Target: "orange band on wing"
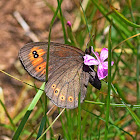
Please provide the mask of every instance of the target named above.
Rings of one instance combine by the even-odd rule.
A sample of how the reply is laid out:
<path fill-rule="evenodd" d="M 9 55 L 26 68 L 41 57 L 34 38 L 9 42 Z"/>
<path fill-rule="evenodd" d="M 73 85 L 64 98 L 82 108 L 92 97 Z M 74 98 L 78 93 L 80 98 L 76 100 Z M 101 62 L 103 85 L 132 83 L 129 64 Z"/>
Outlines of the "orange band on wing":
<path fill-rule="evenodd" d="M 32 58 L 34 59 L 33 55 L 33 51 L 36 51 L 36 53 L 38 49 L 39 51 L 39 47 L 36 47 L 32 48 L 29 54 L 29 58 L 33 57 Z"/>
<path fill-rule="evenodd" d="M 46 62 L 44 62 L 42 63 L 35 68 L 36 71 L 38 72 L 43 71 L 46 67 Z"/>
<path fill-rule="evenodd" d="M 46 71 L 46 69 L 45 69 L 40 73 L 44 75 L 45 75 Z"/>
<path fill-rule="evenodd" d="M 34 47 L 33 49 L 32 47 L 30 54 L 28 55 L 32 55 L 32 52 L 34 51 L 38 52 L 37 53 L 40 57 L 44 55 L 46 53 L 43 49 L 39 49 L 39 47 Z"/>
<path fill-rule="evenodd" d="M 29 58 L 33 66 L 36 66 L 40 64 L 44 61 L 42 57 L 45 53 L 46 52 L 42 49 L 39 49 L 39 47 L 33 47 L 30 52 L 29 54 Z M 33 53 L 35 50 L 38 56 L 39 57 L 35 58 Z"/>
<path fill-rule="evenodd" d="M 37 57 L 39 58 L 34 59 L 36 58 L 32 59 L 34 61 L 31 62 L 33 66 L 36 66 L 40 64 L 44 61 L 42 57 Z M 30 58 L 30 60 L 31 60 L 31 59 Z"/>
<path fill-rule="evenodd" d="M 46 74 L 46 65 L 45 68 L 41 73 L 42 74 Z M 48 68 L 48 71 L 51 71 L 52 67 L 50 65 Z"/>
<path fill-rule="evenodd" d="M 36 50 L 40 57 L 44 55 L 45 53 L 46 52 L 42 49 L 37 49 L 39 50 Z"/>

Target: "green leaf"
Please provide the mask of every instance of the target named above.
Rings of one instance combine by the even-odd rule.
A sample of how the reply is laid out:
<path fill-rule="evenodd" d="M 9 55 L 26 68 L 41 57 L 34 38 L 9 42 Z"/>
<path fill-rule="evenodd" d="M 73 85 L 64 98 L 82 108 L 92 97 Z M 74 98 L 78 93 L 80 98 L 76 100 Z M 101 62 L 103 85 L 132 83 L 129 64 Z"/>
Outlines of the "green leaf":
<path fill-rule="evenodd" d="M 37 139 L 40 137 L 43 131 L 44 126 L 46 122 L 46 116 L 44 116 L 41 121 L 40 127 L 38 132 Z"/>
<path fill-rule="evenodd" d="M 126 104 L 126 107 L 135 121 L 136 121 L 137 125 L 140 127 L 140 120 L 130 107 L 129 108 Z"/>
<path fill-rule="evenodd" d="M 15 140 L 19 139 L 19 137 L 23 129 L 23 128 L 25 125 L 30 115 L 38 101 L 43 93 L 44 92 L 45 82 L 44 82 L 41 87 L 40 90 L 38 90 L 37 94 L 36 94 L 31 103 L 27 110 L 27 111 L 24 116 L 22 120 L 15 133 L 13 137 L 13 140 Z"/>

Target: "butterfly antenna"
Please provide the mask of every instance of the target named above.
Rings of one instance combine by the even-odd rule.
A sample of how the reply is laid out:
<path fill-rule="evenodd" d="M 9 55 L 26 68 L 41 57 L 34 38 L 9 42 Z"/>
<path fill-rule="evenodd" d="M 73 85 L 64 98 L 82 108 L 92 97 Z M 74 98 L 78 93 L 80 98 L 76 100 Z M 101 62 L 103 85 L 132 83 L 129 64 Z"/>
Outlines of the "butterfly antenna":
<path fill-rule="evenodd" d="M 86 45 L 86 49 L 91 40 L 92 38 L 93 40 L 94 36 L 93 34 L 92 37 L 91 37 Z"/>

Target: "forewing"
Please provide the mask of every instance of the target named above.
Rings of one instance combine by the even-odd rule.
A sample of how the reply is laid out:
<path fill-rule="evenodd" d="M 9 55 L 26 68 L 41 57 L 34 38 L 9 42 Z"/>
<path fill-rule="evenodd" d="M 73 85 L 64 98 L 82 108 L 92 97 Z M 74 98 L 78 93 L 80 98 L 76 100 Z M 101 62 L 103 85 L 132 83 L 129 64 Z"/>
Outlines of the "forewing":
<path fill-rule="evenodd" d="M 41 81 L 45 81 L 46 79 L 46 61 L 47 55 L 48 43 L 46 42 L 36 42 L 34 43 L 30 43 L 21 48 L 19 52 L 19 58 L 24 67 L 30 75 L 37 79 Z M 69 63 L 69 61 L 75 60 L 79 62 L 80 63 L 82 63 L 83 59 L 84 52 L 77 48 L 67 45 L 56 43 L 51 42 L 50 45 L 50 50 L 49 55 L 50 53 L 49 64 L 49 68 L 48 66 L 49 72 L 49 76 L 60 68 L 67 63 Z M 37 56 L 34 54 L 36 51 Z"/>

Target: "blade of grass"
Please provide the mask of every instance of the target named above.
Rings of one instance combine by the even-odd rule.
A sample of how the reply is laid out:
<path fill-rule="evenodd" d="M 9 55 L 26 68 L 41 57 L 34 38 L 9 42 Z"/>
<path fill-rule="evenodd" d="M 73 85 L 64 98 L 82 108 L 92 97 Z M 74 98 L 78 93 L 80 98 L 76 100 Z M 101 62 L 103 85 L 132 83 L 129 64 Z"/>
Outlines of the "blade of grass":
<path fill-rule="evenodd" d="M 65 40 L 65 44 L 67 44 L 68 43 L 66 33 L 64 23 L 64 19 L 63 21 L 64 18 L 62 14 L 61 6 L 62 5 L 58 3 L 60 3 L 59 0 L 57 0 L 59 8 L 60 14 L 60 18 L 62 26 L 64 39 Z"/>
<path fill-rule="evenodd" d="M 99 5 L 95 0 L 91 0 L 94 5 L 95 3 L 95 5 L 99 10 L 105 17 L 111 24 L 111 19 L 107 16 L 103 8 L 104 7 L 99 6 Z M 115 23 L 112 22 L 112 25 L 120 35 L 124 41 L 126 38 L 127 38 L 125 34 L 124 33 L 126 32 L 122 32 L 119 28 L 120 27 L 117 27 Z M 137 53 L 134 46 L 133 47 L 132 42 L 131 44 L 129 40 L 126 41 L 126 42 L 128 46 L 132 49 L 135 54 Z M 112 18 L 113 18 L 113 17 L 112 16 Z"/>
<path fill-rule="evenodd" d="M 113 85 L 115 88 L 117 92 L 117 93 L 119 96 L 123 101 L 124 102 L 126 103 L 123 105 L 130 103 L 126 100 L 128 99 L 125 99 L 125 96 L 119 85 L 119 83 L 118 85 L 117 83 Z M 115 92 L 113 89 L 112 90 Z"/>
<path fill-rule="evenodd" d="M 4 110 L 12 126 L 15 131 L 16 127 L 14 123 L 7 110 L 4 104 L 1 100 L 0 98 L 0 103 Z"/>
<path fill-rule="evenodd" d="M 28 109 L 23 118 L 21 122 L 20 123 L 20 124 L 17 129 L 13 137 L 13 140 L 15 140 L 19 139 L 19 137 L 23 129 L 23 128 L 25 125 L 29 117 L 35 106 L 40 98 L 44 91 L 45 82 L 44 82 L 41 87 L 40 89 L 42 90 L 38 90 L 37 94 L 36 94 L 31 103 L 29 107 L 28 108 Z"/>
<path fill-rule="evenodd" d="M 139 83 L 140 79 L 139 80 L 140 70 L 140 60 L 139 62 L 140 54 L 140 37 L 138 36 L 136 37 L 138 45 L 137 46 L 137 55 L 136 70 L 136 77 L 137 91 L 137 104 L 140 104 L 140 87 Z M 131 15 L 132 20 L 135 24 L 135 19 L 133 15 L 132 4 L 131 5 L 131 0 L 127 0 L 129 7 Z M 138 35 L 139 31 L 135 29 L 135 33 L 137 33 Z M 138 114 L 140 117 L 140 110 L 138 110 Z"/>
<path fill-rule="evenodd" d="M 124 40 L 115 46 L 112 50 L 112 51 L 116 49 L 118 47 L 122 45 L 120 44 L 122 44 L 128 40 L 139 36 L 140 34 L 140 33 L 138 33 Z"/>
<path fill-rule="evenodd" d="M 106 103 L 106 118 L 105 133 L 105 140 L 107 140 L 108 136 L 107 138 L 108 132 L 109 119 L 110 105 L 110 99 L 111 85 L 111 24 L 110 27 L 109 31 L 108 44 L 108 92 L 106 100 L 107 100 Z"/>
<path fill-rule="evenodd" d="M 2 128 L 10 130 L 14 131 L 14 128 L 10 125 L 5 124 L 1 123 L 0 124 L 0 128 L 4 127 Z"/>
<path fill-rule="evenodd" d="M 66 109 L 64 108 L 60 113 L 50 125 L 44 132 L 38 139 L 39 140 L 46 134 L 44 133 L 48 133 L 47 132 L 52 126 L 60 116 L 64 111 Z"/>
<path fill-rule="evenodd" d="M 129 104 L 123 105 L 125 104 L 118 104 L 110 103 L 110 106 L 114 107 L 112 106 L 117 107 L 126 107 L 126 105 L 129 106 L 127 107 L 136 108 L 140 108 L 140 105 L 133 105 Z M 85 100 L 84 102 L 87 103 L 99 105 L 107 105 L 105 103 L 101 102 L 97 102 Z"/>
<path fill-rule="evenodd" d="M 44 126 L 46 122 L 46 116 L 43 116 L 42 120 L 41 121 L 40 127 L 37 135 L 37 139 L 36 140 L 40 137 L 43 131 Z"/>
<path fill-rule="evenodd" d="M 42 131 L 43 133 L 43 127 L 46 127 L 46 120 L 48 120 L 46 115 L 47 109 L 47 98 L 45 94 L 44 92 L 44 94 L 45 98 L 44 96 L 45 100 L 45 106 L 43 103 L 40 97 L 40 100 L 44 114 L 43 118 L 42 118 L 39 130 L 37 136 L 37 140 L 39 136 L 41 136 Z M 32 134 L 33 136 L 34 130 L 31 135 L 29 137 L 28 139 L 30 139 L 31 136 Z M 37 88 L 35 84 L 36 93 L 37 92 Z M 44 140 L 46 140 L 46 138 L 44 135 Z M 37 112 L 39 113 L 39 109 Z M 37 113 L 36 114 L 37 116 Z M 45 120 L 44 121 L 44 119 L 45 119 Z"/>
<path fill-rule="evenodd" d="M 140 55 L 140 38 L 138 35 L 136 39 L 137 39 L 137 45 L 138 43 L 137 48 L 137 55 L 136 70 L 136 77 L 137 91 L 137 104 L 140 104 L 140 84 L 139 86 L 140 77 L 139 79 L 140 73 L 140 59 L 139 61 Z M 133 15 L 132 5 L 131 0 L 127 0 L 131 15 L 132 20 L 135 24 L 136 23 L 135 20 L 134 16 Z M 140 132 L 140 127 L 138 127 L 137 132 L 136 136 L 137 135 L 138 135 L 139 130 Z M 138 111 L 137 109 L 138 116 L 140 116 L 140 108 Z M 135 29 L 135 32 L 138 33 L 139 31 Z"/>
<path fill-rule="evenodd" d="M 72 139 L 74 139 L 73 130 L 74 126 L 73 128 L 74 124 L 75 123 L 70 123 L 73 121 L 72 118 L 72 110 L 69 109 L 68 112 L 68 114 L 70 125 L 69 127 L 71 128 L 69 129 L 71 132 Z"/>
<path fill-rule="evenodd" d="M 47 0 L 43 0 L 46 5 L 46 7 L 47 5 L 49 9 L 54 13 L 56 12 L 56 10 Z M 60 16 L 58 12 L 57 16 L 60 20 Z"/>
<path fill-rule="evenodd" d="M 64 135 L 65 136 L 67 140 L 70 140 L 70 137 L 69 139 L 67 132 L 66 134 L 66 130 L 63 122 L 62 116 L 60 116 L 60 119 L 63 131 Z M 60 108 L 58 108 L 59 114 L 60 112 Z"/>
<path fill-rule="evenodd" d="M 123 22 L 132 27 L 136 28 L 140 28 L 140 25 L 136 24 L 132 22 L 127 19 L 120 13 L 112 6 L 110 6 L 111 8 L 114 12 Z"/>
<path fill-rule="evenodd" d="M 116 128 L 122 131 L 127 134 L 133 138 L 134 138 L 131 134 L 121 128 L 116 125 L 115 125 L 109 121 L 109 125 L 110 124 Z M 107 121 L 105 120 L 101 117 L 83 108 L 82 107 L 83 110 L 93 115 L 99 119 L 105 122 Z"/>
<path fill-rule="evenodd" d="M 127 108 L 131 115 L 134 119 L 137 125 L 140 127 L 140 121 L 139 117 L 135 114 L 131 108 L 126 105 L 126 109 Z"/>
<path fill-rule="evenodd" d="M 122 98 L 120 98 L 121 102 L 124 104 L 131 115 L 134 120 L 135 120 L 137 125 L 140 126 L 140 120 L 134 112 L 128 105 L 127 107 L 127 103 L 126 105 Z M 111 83 L 111 87 L 114 92 L 118 95 L 118 93 L 115 89 L 113 85 Z"/>
<path fill-rule="evenodd" d="M 50 46 L 51 34 L 51 30 L 53 25 L 58 12 L 61 4 L 62 2 L 62 0 L 60 0 L 60 3 L 59 0 L 58 1 L 58 5 L 59 4 L 55 12 L 50 24 L 50 27 L 48 40 L 48 44 L 47 57 L 46 71 L 46 82 L 48 79 L 48 72 L 49 58 L 49 52 Z"/>
<path fill-rule="evenodd" d="M 78 126 L 77 133 L 78 131 L 77 135 L 77 139 L 80 140 L 81 140 L 81 93 L 79 93 L 78 98 L 78 117 L 77 118 Z"/>
<path fill-rule="evenodd" d="M 36 125 L 34 128 L 32 125 L 33 128 L 31 133 L 28 131 L 30 135 L 29 136 L 29 137 L 25 139 L 27 140 L 31 140 L 33 136 L 34 137 L 36 138 L 37 136 L 36 132 L 39 126 L 40 125 Z M 24 132 L 24 131 L 23 130 L 23 132 Z"/>
<path fill-rule="evenodd" d="M 137 55 L 136 68 L 136 77 L 137 91 L 137 103 L 140 104 L 140 87 L 139 83 L 140 79 L 139 76 L 140 78 L 140 58 L 139 60 L 140 56 L 140 44 L 138 41 L 137 51 Z M 140 117 L 140 110 L 138 110 L 138 113 Z M 138 37 L 138 39 L 139 39 L 139 38 Z"/>
<path fill-rule="evenodd" d="M 70 140 L 72 139 L 72 134 L 70 130 L 70 123 L 71 123 L 68 115 L 68 111 L 66 109 L 65 111 L 65 115 L 67 122 L 67 126 L 68 134 L 66 135 L 68 135 Z"/>
<path fill-rule="evenodd" d="M 51 30 L 56 17 L 60 7 L 61 7 L 60 4 L 61 6 L 62 0 L 60 0 L 60 3 L 59 0 L 57 0 L 58 2 L 58 6 L 51 21 L 49 33 L 48 42 L 47 56 L 46 69 L 46 83 L 48 80 L 48 73 L 49 59 L 49 54 L 50 46 L 51 34 Z M 47 112 L 47 98 L 45 94 L 45 109 L 44 114 L 47 118 L 46 114 Z M 44 126 L 44 130 L 46 130 L 46 123 Z M 46 134 L 45 132 L 44 139 L 46 139 Z"/>
<path fill-rule="evenodd" d="M 90 33 L 90 29 L 89 28 L 88 23 L 85 12 L 82 6 L 81 0 L 80 0 L 80 4 L 83 12 L 86 23 L 87 30 L 89 34 L 89 37 L 91 41 L 92 46 L 94 47 L 92 36 Z"/>
<path fill-rule="evenodd" d="M 44 101 L 45 99 L 44 104 L 45 104 L 44 107 L 44 117 L 42 118 L 45 118 L 47 120 L 48 119 L 46 114 L 47 112 L 47 97 L 45 93 L 44 94 Z M 44 131 L 47 127 L 46 121 L 45 120 L 45 124 L 43 125 L 44 127 Z M 44 136 L 44 140 L 46 140 L 46 133 Z M 41 125 L 42 125 L 41 123 L 40 128 L 41 126 L 40 131 L 41 133 L 41 127 L 42 129 Z"/>
<path fill-rule="evenodd" d="M 131 33 L 130 30 L 127 28 L 125 23 L 121 22 L 121 20 L 118 16 L 111 14 L 108 15 L 108 14 L 110 11 L 104 7 L 102 3 L 100 1 L 99 3 L 101 4 L 99 4 L 94 0 L 91 1 L 94 2 L 95 5 L 103 15 L 110 23 L 112 18 L 114 22 L 112 25 L 116 30 L 118 29 L 124 32 L 126 34 L 124 35 L 131 36 L 132 35 L 132 31 Z"/>
<path fill-rule="evenodd" d="M 77 16 L 73 25 L 72 30 L 74 32 L 76 32 L 79 28 L 80 22 L 81 24 L 81 19 L 83 19 L 83 15 L 81 14 L 81 10 L 80 8 L 80 12 L 77 13 Z M 87 8 L 87 7 L 89 0 L 83 0 L 81 4 L 84 10 L 88 9 Z M 79 2 L 78 5 L 79 7 Z M 80 15 L 79 16 L 79 14 L 80 14 Z"/>

